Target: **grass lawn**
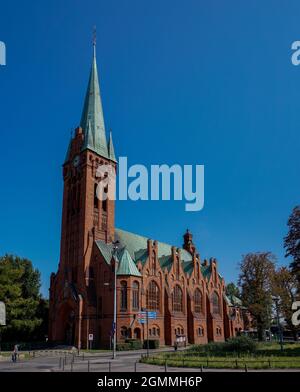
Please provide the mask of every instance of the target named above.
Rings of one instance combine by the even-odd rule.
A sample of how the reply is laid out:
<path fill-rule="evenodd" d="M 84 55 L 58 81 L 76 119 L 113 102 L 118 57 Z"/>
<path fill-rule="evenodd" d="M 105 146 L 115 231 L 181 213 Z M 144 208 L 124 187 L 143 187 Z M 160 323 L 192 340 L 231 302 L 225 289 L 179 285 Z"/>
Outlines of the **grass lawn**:
<path fill-rule="evenodd" d="M 142 358 L 141 362 L 146 363 L 160 365 L 164 365 L 180 367 L 215 368 L 224 368 L 245 369 L 245 365 L 249 369 L 288 368 L 300 368 L 300 343 L 290 343 L 284 344 L 284 349 L 282 353 L 278 343 L 260 343 L 255 354 L 242 354 L 238 355 L 234 353 L 225 353 L 218 355 L 207 355 L 207 353 L 199 351 L 195 352 L 192 348 L 185 351 L 168 353 L 163 353 L 152 356 Z"/>

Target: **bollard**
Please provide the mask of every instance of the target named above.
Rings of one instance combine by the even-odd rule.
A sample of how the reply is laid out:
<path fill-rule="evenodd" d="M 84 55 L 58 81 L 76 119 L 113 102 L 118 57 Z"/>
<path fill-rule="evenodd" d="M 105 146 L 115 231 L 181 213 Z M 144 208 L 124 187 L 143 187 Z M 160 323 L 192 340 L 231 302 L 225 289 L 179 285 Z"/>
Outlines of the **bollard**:
<path fill-rule="evenodd" d="M 200 370 L 200 372 L 203 372 L 203 365 L 201 365 Z"/>
<path fill-rule="evenodd" d="M 236 362 L 236 368 L 238 368 L 238 363 L 237 358 L 235 362 Z"/>
<path fill-rule="evenodd" d="M 88 372 L 90 372 L 90 361 L 88 359 Z"/>
<path fill-rule="evenodd" d="M 134 365 L 134 372 L 137 372 L 137 360 Z"/>
<path fill-rule="evenodd" d="M 167 360 L 165 360 L 165 372 L 167 372 Z"/>
<path fill-rule="evenodd" d="M 111 372 L 111 362 L 109 362 L 109 372 Z"/>
<path fill-rule="evenodd" d="M 245 362 L 245 372 L 248 372 L 247 365 Z"/>
<path fill-rule="evenodd" d="M 65 366 L 64 361 L 62 361 L 62 370 L 64 373 L 64 368 Z"/>
<path fill-rule="evenodd" d="M 271 368 L 271 363 L 269 358 L 268 362 L 269 364 L 269 368 Z"/>
<path fill-rule="evenodd" d="M 59 359 L 59 368 L 60 370 L 62 366 L 61 362 L 62 362 L 61 356 Z"/>
<path fill-rule="evenodd" d="M 73 371 L 73 362 L 71 362 L 71 369 L 70 369 L 72 373 Z"/>

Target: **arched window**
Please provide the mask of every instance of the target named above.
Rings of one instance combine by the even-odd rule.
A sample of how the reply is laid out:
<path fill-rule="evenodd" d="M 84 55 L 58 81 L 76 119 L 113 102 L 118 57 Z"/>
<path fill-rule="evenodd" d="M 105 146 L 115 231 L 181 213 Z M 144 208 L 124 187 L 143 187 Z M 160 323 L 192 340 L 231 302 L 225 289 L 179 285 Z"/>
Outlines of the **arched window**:
<path fill-rule="evenodd" d="M 214 291 L 212 295 L 212 310 L 213 314 L 220 314 L 220 304 L 219 295 Z"/>
<path fill-rule="evenodd" d="M 97 188 L 98 184 L 96 182 L 94 185 L 94 208 L 98 208 L 98 203 Z"/>
<path fill-rule="evenodd" d="M 135 281 L 132 286 L 132 306 L 133 310 L 138 310 L 139 308 L 139 283 Z"/>
<path fill-rule="evenodd" d="M 124 340 L 125 339 L 129 336 L 128 335 L 127 327 L 123 326 L 122 328 L 121 326 L 121 336 Z"/>
<path fill-rule="evenodd" d="M 158 311 L 160 306 L 160 294 L 158 286 L 155 281 L 151 281 L 148 286 L 147 292 L 146 293 L 146 297 L 147 309 L 149 310 Z"/>
<path fill-rule="evenodd" d="M 121 283 L 121 310 L 127 310 L 127 282 L 123 281 Z"/>
<path fill-rule="evenodd" d="M 154 275 L 156 274 L 156 254 L 154 250 L 153 250 L 152 254 L 151 263 L 151 274 Z"/>
<path fill-rule="evenodd" d="M 181 288 L 177 285 L 174 287 L 173 294 L 173 311 L 178 312 L 182 312 L 183 310 L 183 293 Z"/>
<path fill-rule="evenodd" d="M 201 291 L 198 289 L 196 289 L 194 293 L 194 308 L 196 313 L 202 313 L 203 311 L 203 299 Z"/>
<path fill-rule="evenodd" d="M 180 260 L 178 256 L 177 255 L 176 262 L 176 279 L 179 280 L 180 270 Z"/>
<path fill-rule="evenodd" d="M 198 329 L 198 336 L 204 336 L 204 329 L 201 325 Z"/>

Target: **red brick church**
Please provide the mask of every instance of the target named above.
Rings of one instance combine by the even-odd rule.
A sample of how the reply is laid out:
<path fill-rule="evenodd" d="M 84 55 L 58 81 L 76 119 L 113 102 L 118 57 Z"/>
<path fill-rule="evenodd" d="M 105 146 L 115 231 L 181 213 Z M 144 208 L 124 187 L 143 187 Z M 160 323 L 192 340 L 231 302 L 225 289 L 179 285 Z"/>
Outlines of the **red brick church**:
<path fill-rule="evenodd" d="M 193 235 L 188 231 L 183 235 L 183 247 L 174 246 L 136 234 L 115 227 L 115 204 L 113 200 L 100 201 L 95 194 L 99 178 L 95 174 L 99 165 L 110 164 L 117 170 L 117 164 L 111 134 L 107 144 L 94 45 L 94 53 L 86 95 L 80 124 L 70 142 L 63 167 L 63 178 L 64 182 L 60 260 L 57 273 L 52 273 L 50 291 L 50 312 L 49 341 L 68 344 L 81 348 L 88 347 L 88 335 L 93 334 L 93 348 L 109 347 L 113 328 L 114 300 L 114 273 L 116 267 L 117 281 L 117 316 L 116 331 L 118 344 L 129 338 L 143 340 L 148 338 L 159 340 L 161 345 L 172 345 L 177 340 L 184 340 L 188 343 L 205 343 L 209 341 L 222 341 L 244 330 L 247 313 L 237 298 L 228 298 L 225 294 L 225 282 L 219 273 L 217 259 L 202 260 L 193 242 Z M 144 309 L 156 312 L 156 319 L 149 319 L 148 325 L 140 322 L 138 315 Z"/>

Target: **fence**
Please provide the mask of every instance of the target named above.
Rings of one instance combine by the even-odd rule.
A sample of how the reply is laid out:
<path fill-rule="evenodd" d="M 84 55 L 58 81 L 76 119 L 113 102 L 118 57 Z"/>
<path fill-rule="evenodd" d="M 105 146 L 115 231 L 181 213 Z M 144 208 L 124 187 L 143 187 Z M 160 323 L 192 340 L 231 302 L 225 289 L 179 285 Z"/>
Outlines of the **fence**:
<path fill-rule="evenodd" d="M 290 358 L 291 359 L 265 358 L 263 359 L 258 357 L 249 359 L 227 358 L 226 360 L 222 359 L 214 359 L 209 357 L 191 358 L 184 356 L 172 358 L 165 358 L 153 356 L 147 358 L 142 356 L 142 362 L 150 364 L 163 365 L 166 369 L 168 366 L 173 367 L 184 367 L 199 368 L 201 372 L 205 369 L 223 368 L 240 369 L 244 369 L 244 370 L 260 368 L 264 369 L 279 368 L 300 368 L 300 357 Z"/>

